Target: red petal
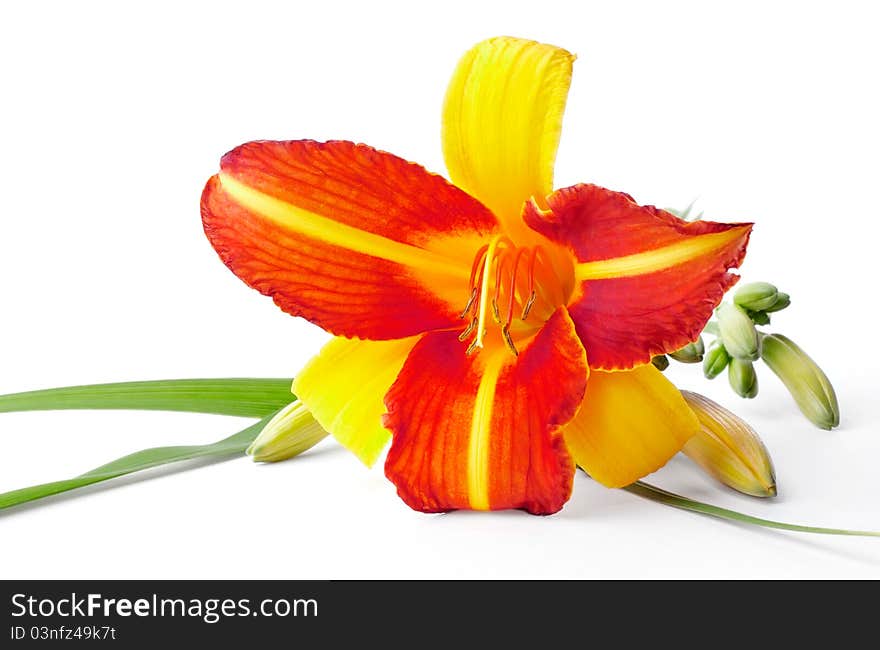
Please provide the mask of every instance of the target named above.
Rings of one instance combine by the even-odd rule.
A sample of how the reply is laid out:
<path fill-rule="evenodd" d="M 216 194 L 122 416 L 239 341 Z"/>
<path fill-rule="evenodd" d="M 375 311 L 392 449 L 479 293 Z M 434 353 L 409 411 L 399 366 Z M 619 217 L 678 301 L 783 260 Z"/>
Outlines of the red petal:
<path fill-rule="evenodd" d="M 578 261 L 575 271 L 578 282 L 569 310 L 588 354 L 591 368 L 606 370 L 628 369 L 648 362 L 655 355 L 673 351 L 696 339 L 728 288 L 739 279 L 727 270 L 741 265 L 752 224 L 727 224 L 699 221 L 689 223 L 653 206 L 640 207 L 628 195 L 591 185 L 578 185 L 555 192 L 548 200 L 551 210 L 543 211 L 528 203 L 523 217 L 531 227 L 555 242 L 568 246 Z"/>
<path fill-rule="evenodd" d="M 248 142 L 222 157 L 220 174 L 209 180 L 202 197 L 202 217 L 207 236 L 228 267 L 250 286 L 271 297 L 285 312 L 304 317 L 336 335 L 377 339 L 399 338 L 426 331 L 459 325 L 458 314 L 469 297 L 468 277 L 474 252 L 498 225 L 493 215 L 480 203 L 438 176 L 391 154 L 348 142 Z"/>
<path fill-rule="evenodd" d="M 562 439 L 561 427 L 573 417 L 583 397 L 588 373 L 585 355 L 567 312 L 560 308 L 516 358 L 505 347 L 489 348 L 468 357 L 455 332 L 439 332 L 426 335 L 413 349 L 385 400 L 388 411 L 384 424 L 392 431 L 393 442 L 386 461 L 386 475 L 396 484 L 401 498 L 416 511 L 437 512 L 458 509 L 498 509 L 521 508 L 535 514 L 548 514 L 558 511 L 570 496 L 574 466 Z"/>

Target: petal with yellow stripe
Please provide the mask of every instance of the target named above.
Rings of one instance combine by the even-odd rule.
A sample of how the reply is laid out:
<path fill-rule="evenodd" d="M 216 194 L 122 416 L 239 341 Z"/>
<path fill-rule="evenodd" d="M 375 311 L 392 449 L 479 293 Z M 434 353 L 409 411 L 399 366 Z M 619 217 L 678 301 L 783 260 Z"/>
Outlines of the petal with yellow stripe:
<path fill-rule="evenodd" d="M 352 340 L 338 337 L 328 342 L 297 376 L 293 384 L 293 392 L 306 406 L 321 426 L 369 466 L 374 463 L 390 439 L 390 432 L 381 424 L 385 409 L 383 398 L 396 378 L 408 355 L 418 340 L 417 336 L 399 340 L 383 341 Z"/>
<path fill-rule="evenodd" d="M 574 56 L 561 48 L 511 37 L 497 37 L 479 43 L 464 55 L 457 66 L 447 91 L 443 112 L 442 135 L 444 156 L 452 181 L 488 206 L 505 224 L 512 235 L 521 227 L 521 212 L 524 201 L 533 196 L 541 203 L 552 190 L 554 164 L 571 76 Z"/>
<path fill-rule="evenodd" d="M 654 366 L 648 365 L 629 371 L 611 373 L 599 371 L 591 373 L 580 410 L 564 429 L 565 443 L 575 462 L 593 478 L 607 487 L 621 487 L 630 484 L 663 466 L 699 429 L 699 421 L 675 386 Z"/>
<path fill-rule="evenodd" d="M 588 354 L 591 368 L 603 370 L 622 370 L 648 363 L 653 356 L 677 350 L 696 339 L 725 293 L 739 278 L 728 271 L 739 266 L 743 260 L 752 224 L 728 224 L 700 221 L 688 222 L 652 206 L 640 206 L 628 195 L 586 183 L 556 191 L 549 197 L 549 209 L 542 209 L 533 203 L 528 204 L 523 217 L 531 228 L 571 251 L 575 259 L 575 288 L 568 307 Z"/>
<path fill-rule="evenodd" d="M 413 508 L 422 511 L 523 509 L 536 514 L 548 514 L 558 511 L 570 496 L 574 468 L 561 436 L 561 426 L 570 420 L 583 397 L 588 371 L 584 351 L 574 332 L 574 326 L 564 308 L 560 308 L 524 347 L 516 358 L 501 343 L 469 356 L 453 331 L 426 334 L 412 351 L 385 399 L 388 412 L 384 421 L 394 436 L 385 465 L 386 476 L 396 484 L 400 497 Z"/>
<path fill-rule="evenodd" d="M 350 142 L 261 141 L 247 143 L 223 156 L 220 173 L 210 179 L 202 195 L 201 208 L 205 233 L 225 264 L 248 285 L 273 298 L 284 311 L 309 320 L 336 335 L 382 340 L 405 337 L 426 331 L 459 326 L 458 316 L 468 295 L 472 257 L 487 236 L 498 230 L 497 220 L 483 205 L 435 174 L 395 156 Z"/>

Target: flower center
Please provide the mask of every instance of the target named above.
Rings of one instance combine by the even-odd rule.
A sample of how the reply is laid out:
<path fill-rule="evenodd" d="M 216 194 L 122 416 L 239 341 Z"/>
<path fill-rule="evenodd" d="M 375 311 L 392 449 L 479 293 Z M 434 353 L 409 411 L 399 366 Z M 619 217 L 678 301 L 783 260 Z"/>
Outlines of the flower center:
<path fill-rule="evenodd" d="M 469 299 L 459 318 L 470 320 L 458 339 L 469 344 L 466 352 L 470 354 L 483 347 L 488 331 L 486 326 L 490 309 L 492 318 L 499 327 L 502 339 L 512 354 L 518 355 L 516 341 L 534 334 L 558 306 L 566 303 L 572 289 L 572 270 L 570 262 L 566 267 L 564 256 L 551 245 L 518 246 L 507 236 L 499 235 L 476 251 L 472 265 L 469 283 Z"/>

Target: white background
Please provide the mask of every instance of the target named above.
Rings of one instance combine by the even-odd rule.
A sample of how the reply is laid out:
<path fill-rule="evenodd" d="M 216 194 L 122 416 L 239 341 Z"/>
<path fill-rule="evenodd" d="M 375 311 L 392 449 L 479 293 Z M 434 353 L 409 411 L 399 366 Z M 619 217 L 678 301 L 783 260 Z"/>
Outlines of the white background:
<path fill-rule="evenodd" d="M 709 384 L 696 367 L 677 367 L 672 375 L 680 386 L 706 392 L 751 421 L 762 434 L 776 462 L 780 496 L 771 503 L 742 497 L 715 485 L 679 458 L 650 480 L 699 499 L 780 520 L 819 525 L 880 529 L 876 323 L 877 185 L 880 174 L 877 17 L 869 3 L 602 3 L 538 1 L 493 3 L 143 3 L 9 3 L 0 21 L 0 392 L 94 382 L 202 376 L 292 376 L 327 337 L 318 328 L 285 315 L 226 271 L 200 231 L 199 193 L 225 151 L 248 139 L 340 138 L 364 141 L 442 171 L 438 117 L 446 83 L 459 55 L 480 39 L 504 33 L 562 45 L 578 55 L 557 167 L 557 187 L 585 180 L 628 192 L 644 203 L 682 207 L 695 198 L 710 219 L 757 221 L 743 276 L 775 282 L 795 297 L 771 328 L 793 337 L 821 363 L 837 387 L 843 416 L 839 430 L 822 432 L 803 419 L 775 377 L 760 367 L 761 395 L 753 401 L 738 400 L 721 378 Z M 264 467 L 243 459 L 109 485 L 0 514 L 0 576 L 5 578 L 778 577 L 880 577 L 880 540 L 817 537 L 732 525 L 667 508 L 578 478 L 572 500 L 559 515 L 541 518 L 520 513 L 424 515 L 408 510 L 378 468 L 369 470 L 329 441 L 297 460 Z M 126 453 L 152 445 L 207 442 L 242 428 L 241 419 L 181 414 L 70 412 L 0 415 L 0 491 L 71 476 Z"/>

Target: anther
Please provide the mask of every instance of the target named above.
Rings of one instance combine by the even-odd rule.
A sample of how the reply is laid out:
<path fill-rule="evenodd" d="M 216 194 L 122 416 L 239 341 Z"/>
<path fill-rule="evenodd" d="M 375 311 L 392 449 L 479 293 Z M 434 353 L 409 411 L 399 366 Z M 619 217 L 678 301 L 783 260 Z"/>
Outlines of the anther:
<path fill-rule="evenodd" d="M 471 334 L 477 325 L 477 319 L 473 317 L 466 329 L 462 331 L 458 338 L 459 342 L 464 342 Z"/>
<path fill-rule="evenodd" d="M 514 356 L 518 356 L 518 351 L 513 342 L 510 333 L 509 328 L 506 324 L 502 329 L 502 333 L 506 343 L 508 347 L 514 355 Z"/>
<path fill-rule="evenodd" d="M 528 275 L 528 288 L 529 298 L 526 305 L 524 306 L 521 318 L 522 320 L 526 320 L 530 309 L 536 298 L 535 283 L 535 272 L 538 253 L 538 247 L 536 246 L 531 250 Z"/>
<path fill-rule="evenodd" d="M 521 316 L 521 320 L 525 321 L 533 305 L 536 300 L 537 296 L 536 291 L 532 290 L 526 303 L 523 309 Z"/>
<path fill-rule="evenodd" d="M 459 316 L 459 319 L 464 319 L 467 314 L 471 309 L 477 297 L 478 292 L 476 287 L 473 287 L 471 294 L 467 303 L 464 309 Z"/>

